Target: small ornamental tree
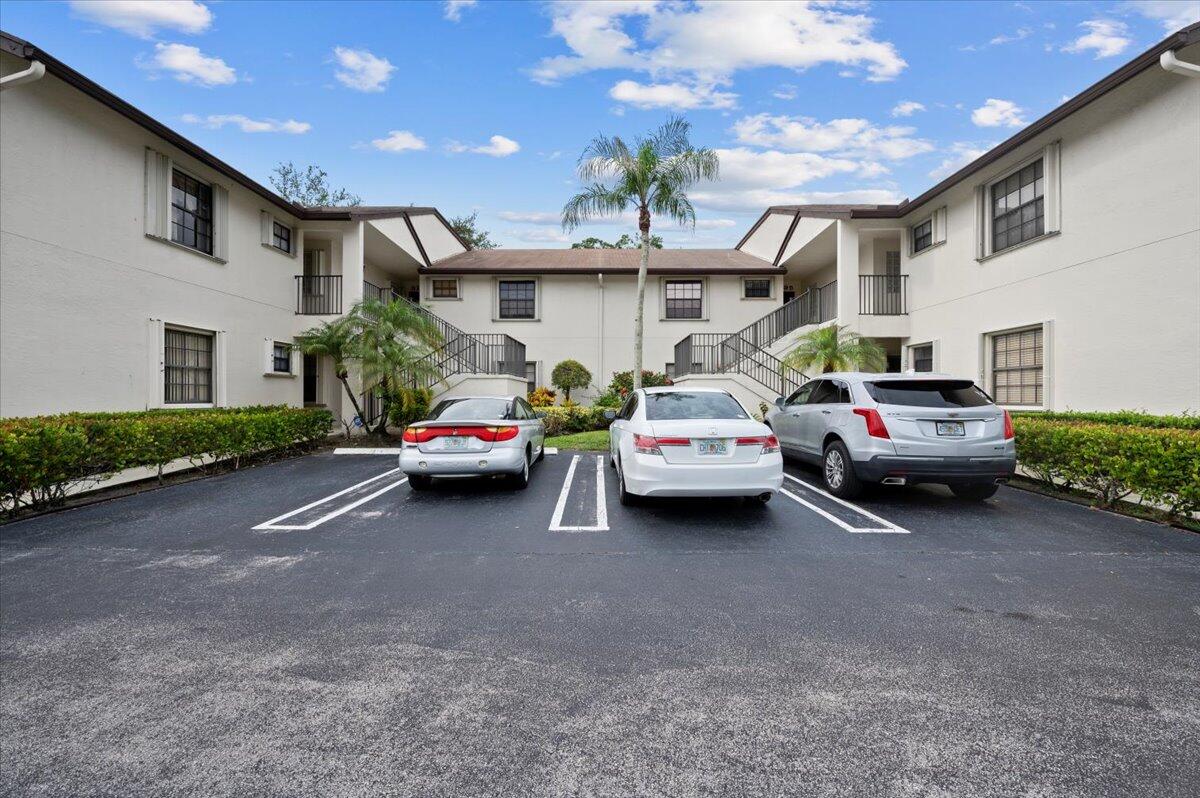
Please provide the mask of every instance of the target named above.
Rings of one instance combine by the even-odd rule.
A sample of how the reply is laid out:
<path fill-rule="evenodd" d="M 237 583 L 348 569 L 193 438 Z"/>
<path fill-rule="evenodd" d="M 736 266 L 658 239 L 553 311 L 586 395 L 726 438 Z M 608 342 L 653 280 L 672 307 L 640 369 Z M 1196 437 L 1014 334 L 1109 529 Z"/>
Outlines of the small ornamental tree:
<path fill-rule="evenodd" d="M 557 364 L 554 368 L 551 375 L 551 383 L 564 392 L 564 401 L 570 401 L 570 394 L 572 389 L 585 388 L 592 383 L 592 375 L 582 364 L 575 360 L 568 359 Z"/>

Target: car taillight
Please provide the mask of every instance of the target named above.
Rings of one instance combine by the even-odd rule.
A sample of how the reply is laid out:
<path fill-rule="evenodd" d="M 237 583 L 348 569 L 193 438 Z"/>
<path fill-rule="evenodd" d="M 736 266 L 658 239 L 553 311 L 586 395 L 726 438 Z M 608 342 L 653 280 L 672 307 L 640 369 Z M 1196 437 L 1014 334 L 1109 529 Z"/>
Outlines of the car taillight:
<path fill-rule="evenodd" d="M 518 436 L 519 429 L 515 426 L 503 426 L 499 427 L 492 427 L 486 428 L 486 432 L 492 437 L 483 437 L 482 439 L 486 441 L 503 441 L 510 440 Z"/>
<path fill-rule="evenodd" d="M 661 446 L 690 446 L 690 439 L 683 437 L 658 437 L 643 435 L 634 433 L 634 444 L 635 452 L 645 454 L 662 455 Z"/>
<path fill-rule="evenodd" d="M 866 423 L 868 435 L 872 437 L 887 439 L 891 439 L 888 431 L 878 411 L 873 408 L 854 408 L 852 413 L 864 417 Z"/>
<path fill-rule="evenodd" d="M 418 443 L 429 439 L 426 437 L 422 437 L 426 430 L 422 428 L 407 427 L 404 431 L 402 437 L 403 442 L 410 443 Z"/>
<path fill-rule="evenodd" d="M 736 439 L 736 445 L 762 445 L 761 454 L 778 453 L 780 450 L 779 441 L 775 435 L 769 435 L 767 436 L 762 436 L 740 437 Z"/>
<path fill-rule="evenodd" d="M 424 443 L 440 437 L 474 437 L 485 442 L 490 442 L 510 440 L 518 436 L 519 430 L 517 426 L 484 427 L 475 426 L 466 426 L 462 427 L 426 427 L 422 428 L 408 427 L 403 434 L 402 441 L 410 443 Z"/>
<path fill-rule="evenodd" d="M 1015 432 L 1011 416 L 1007 410 L 1003 410 L 1004 434 L 1004 439 L 1009 440 L 1015 438 Z"/>

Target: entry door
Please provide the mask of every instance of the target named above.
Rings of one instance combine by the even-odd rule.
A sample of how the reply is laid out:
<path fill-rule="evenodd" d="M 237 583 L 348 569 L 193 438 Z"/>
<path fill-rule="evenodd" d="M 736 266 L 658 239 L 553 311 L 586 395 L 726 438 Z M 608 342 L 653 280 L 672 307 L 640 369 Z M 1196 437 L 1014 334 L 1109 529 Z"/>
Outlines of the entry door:
<path fill-rule="evenodd" d="M 303 358 L 303 402 L 307 405 L 320 403 L 319 397 L 318 370 L 318 356 L 305 354 Z"/>

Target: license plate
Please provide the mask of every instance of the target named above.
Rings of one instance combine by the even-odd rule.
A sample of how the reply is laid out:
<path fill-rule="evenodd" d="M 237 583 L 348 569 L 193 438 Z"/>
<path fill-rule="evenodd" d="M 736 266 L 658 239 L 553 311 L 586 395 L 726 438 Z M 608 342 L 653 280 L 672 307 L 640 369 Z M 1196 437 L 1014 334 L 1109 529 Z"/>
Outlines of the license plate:
<path fill-rule="evenodd" d="M 718 456 L 727 454 L 727 445 L 726 441 L 718 439 L 702 439 L 696 441 L 696 446 L 697 454 L 703 456 Z"/>
<path fill-rule="evenodd" d="M 460 436 L 458 437 L 448 436 L 443 438 L 443 449 L 450 450 L 463 450 L 468 448 L 468 438 Z"/>
<path fill-rule="evenodd" d="M 944 436 L 961 437 L 965 435 L 965 427 L 963 422 L 957 421 L 944 422 L 940 421 L 936 423 L 936 434 L 939 436 Z"/>

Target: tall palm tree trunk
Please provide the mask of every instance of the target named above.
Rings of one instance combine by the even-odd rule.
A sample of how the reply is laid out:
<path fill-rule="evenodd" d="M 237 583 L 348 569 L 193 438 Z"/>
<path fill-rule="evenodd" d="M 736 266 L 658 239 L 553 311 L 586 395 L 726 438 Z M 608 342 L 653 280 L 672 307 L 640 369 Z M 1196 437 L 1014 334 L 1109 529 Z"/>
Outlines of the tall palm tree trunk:
<path fill-rule="evenodd" d="M 639 226 L 641 241 L 641 254 L 638 274 L 635 325 L 634 334 L 634 358 L 633 385 L 634 391 L 642 388 L 643 356 L 644 300 L 650 250 L 650 215 L 648 209 L 643 206 L 640 210 L 639 217 Z"/>
<path fill-rule="evenodd" d="M 355 395 L 348 381 L 348 371 L 339 368 L 336 373 L 337 378 L 341 382 L 357 416 L 361 419 L 365 427 L 367 421 L 359 405 Z"/>

